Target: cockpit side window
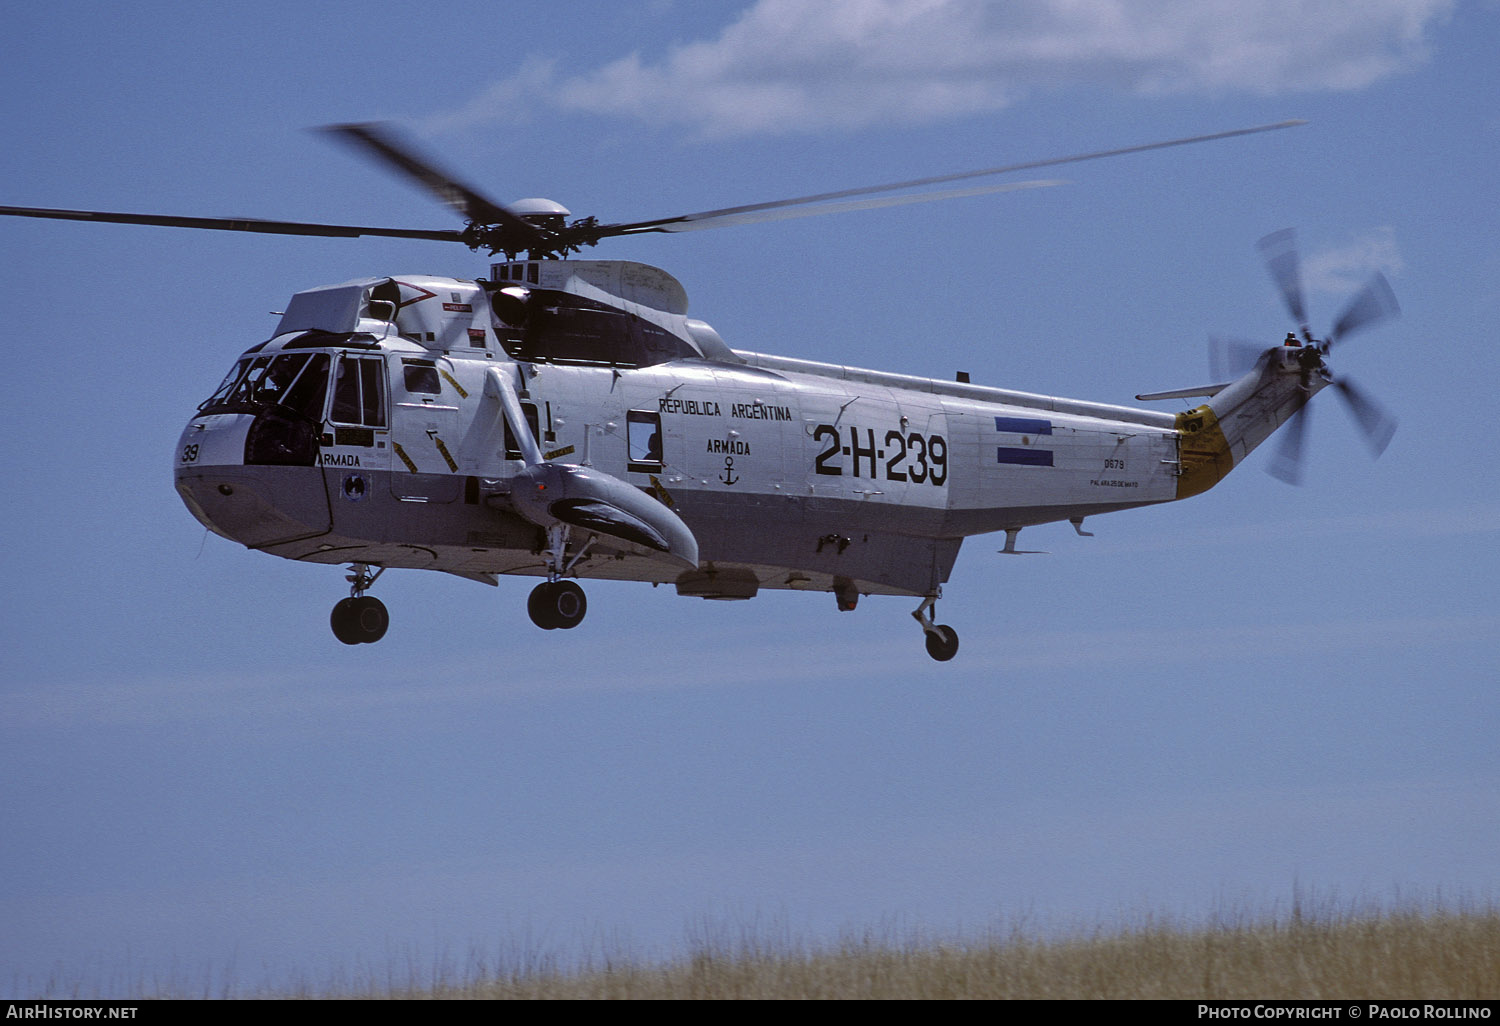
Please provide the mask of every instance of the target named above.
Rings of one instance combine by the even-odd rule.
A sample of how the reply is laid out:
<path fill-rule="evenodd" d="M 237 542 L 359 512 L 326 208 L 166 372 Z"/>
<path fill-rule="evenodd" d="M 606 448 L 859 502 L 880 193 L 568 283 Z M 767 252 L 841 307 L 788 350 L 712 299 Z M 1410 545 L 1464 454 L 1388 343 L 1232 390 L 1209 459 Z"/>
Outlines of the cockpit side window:
<path fill-rule="evenodd" d="M 360 423 L 359 378 L 356 361 L 344 356 L 340 359 L 335 379 L 331 416 L 332 421 L 343 423 Z"/>
<path fill-rule="evenodd" d="M 321 421 L 328 380 L 329 357 L 325 352 L 312 355 L 306 366 L 281 398 L 282 404 L 296 411 L 309 420 L 317 422 Z"/>
<path fill-rule="evenodd" d="M 385 427 L 385 398 L 383 380 L 384 362 L 379 360 L 360 360 L 362 400 L 361 405 L 363 422 L 366 426 Z"/>
<path fill-rule="evenodd" d="M 380 357 L 363 358 L 344 355 L 339 360 L 333 394 L 331 418 L 336 423 L 363 425 L 367 427 L 386 427 L 384 373 L 384 362 Z"/>

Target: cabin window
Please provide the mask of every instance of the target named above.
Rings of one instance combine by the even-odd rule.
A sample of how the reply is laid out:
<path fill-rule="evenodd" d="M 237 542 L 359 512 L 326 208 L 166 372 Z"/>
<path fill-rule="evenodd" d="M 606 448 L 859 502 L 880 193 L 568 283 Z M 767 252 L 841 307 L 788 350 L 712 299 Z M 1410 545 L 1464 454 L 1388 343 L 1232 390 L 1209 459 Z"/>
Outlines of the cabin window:
<path fill-rule="evenodd" d="M 633 410 L 627 412 L 627 440 L 629 456 L 628 470 L 649 473 L 662 471 L 663 465 L 663 454 L 660 413 Z"/>
<path fill-rule="evenodd" d="M 497 309 L 497 317 L 504 313 L 507 326 L 497 326 L 497 332 L 507 352 L 519 361 L 623 367 L 640 367 L 701 355 L 689 342 L 636 315 L 598 301 L 558 291 L 532 288 L 523 305 L 513 312 L 509 306 Z M 511 323 L 512 316 L 524 323 Z"/>
<path fill-rule="evenodd" d="M 510 425 L 509 420 L 504 418 L 505 451 L 505 458 L 509 460 L 520 460 L 524 458 Z M 538 437 L 539 431 L 538 409 L 535 403 L 523 400 L 520 405 L 528 427 L 534 440 Z"/>
<path fill-rule="evenodd" d="M 438 370 L 435 364 L 423 361 L 402 360 L 405 391 L 409 393 L 437 395 L 441 393 L 441 383 Z"/>

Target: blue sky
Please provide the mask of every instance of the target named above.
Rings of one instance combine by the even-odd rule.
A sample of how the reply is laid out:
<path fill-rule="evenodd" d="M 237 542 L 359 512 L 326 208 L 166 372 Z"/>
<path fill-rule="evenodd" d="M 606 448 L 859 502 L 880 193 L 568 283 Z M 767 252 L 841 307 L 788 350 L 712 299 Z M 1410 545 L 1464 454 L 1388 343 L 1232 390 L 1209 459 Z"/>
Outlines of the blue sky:
<path fill-rule="evenodd" d="M 23 220 L 0 225 L 14 385 L 0 414 L 8 444 L 0 695 L 0 993 L 33 996 L 54 980 L 111 993 L 152 984 L 252 988 L 533 954 L 674 953 L 695 939 L 758 929 L 819 944 L 849 932 L 950 936 L 989 928 L 1285 909 L 1295 888 L 1344 903 L 1495 899 L 1499 869 L 1500 490 L 1487 449 L 1497 367 L 1500 6 L 1488 0 L 1319 3 L 671 3 L 281 5 L 55 4 L 12 13 L 0 68 L 4 204 L 455 228 L 446 210 L 309 131 L 322 123 L 392 119 L 496 199 L 543 195 L 605 220 L 634 220 L 1304 117 L 1296 130 L 1065 168 L 1066 187 L 615 243 L 596 253 L 666 267 L 731 346 L 1105 401 L 1206 381 L 1209 334 L 1275 341 L 1291 326 L 1253 246 L 1275 228 L 1299 228 L 1315 328 L 1375 269 L 1389 276 L 1404 314 L 1339 348 L 1333 363 L 1402 418 L 1394 443 L 1375 463 L 1335 400 L 1317 401 L 1304 486 L 1264 475 L 1265 451 L 1207 495 L 1168 506 L 1022 534 L 1047 556 L 1000 557 L 1001 537 L 968 541 L 938 612 L 964 639 L 954 663 L 929 661 L 905 599 L 867 599 L 847 615 L 828 596 L 766 593 L 749 603 L 707 603 L 639 585 L 591 585 L 589 618 L 574 632 L 538 632 L 522 612 L 529 581 L 490 589 L 445 576 L 393 571 L 377 585 L 394 624 L 380 645 L 347 650 L 327 630 L 341 571 L 280 561 L 207 536 L 170 487 L 176 434 L 240 351 L 267 336 L 294 290 L 381 273 L 483 274 L 483 259 L 438 243 L 298 239 Z"/>

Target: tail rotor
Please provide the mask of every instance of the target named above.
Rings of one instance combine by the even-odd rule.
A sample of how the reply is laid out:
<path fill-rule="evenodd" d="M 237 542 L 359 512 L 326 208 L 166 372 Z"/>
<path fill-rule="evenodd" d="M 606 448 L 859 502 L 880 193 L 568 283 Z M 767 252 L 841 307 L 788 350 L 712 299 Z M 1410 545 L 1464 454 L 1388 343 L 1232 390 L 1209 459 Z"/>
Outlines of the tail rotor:
<path fill-rule="evenodd" d="M 1299 332 L 1302 343 L 1298 355 L 1305 390 L 1313 391 L 1312 380 L 1315 375 L 1334 387 L 1362 432 L 1374 456 L 1382 455 L 1393 437 L 1397 423 L 1395 417 L 1349 379 L 1334 376 L 1325 359 L 1334 347 L 1357 333 L 1400 314 L 1394 293 L 1384 276 L 1378 272 L 1350 300 L 1324 340 L 1313 337 L 1308 320 L 1294 230 L 1286 229 L 1265 236 L 1257 246 Z M 1310 410 L 1305 404 L 1285 426 L 1283 437 L 1268 470 L 1272 475 L 1292 484 L 1300 484 Z M 1218 341 L 1215 346 L 1222 353 L 1217 359 L 1227 367 L 1244 363 L 1244 344 Z M 1289 336 L 1287 344 L 1292 345 L 1298 336 Z"/>

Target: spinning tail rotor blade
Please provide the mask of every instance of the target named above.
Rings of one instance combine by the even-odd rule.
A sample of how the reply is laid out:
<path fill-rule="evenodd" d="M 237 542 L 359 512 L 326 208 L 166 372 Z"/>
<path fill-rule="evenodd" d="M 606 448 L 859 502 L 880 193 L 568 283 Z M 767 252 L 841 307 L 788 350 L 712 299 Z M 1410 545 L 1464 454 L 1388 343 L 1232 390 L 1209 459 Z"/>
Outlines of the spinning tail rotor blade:
<path fill-rule="evenodd" d="M 1333 383 L 1363 431 L 1374 456 L 1379 457 L 1389 444 L 1396 430 L 1397 420 L 1376 402 L 1344 378 Z"/>
<path fill-rule="evenodd" d="M 1399 309 L 1394 293 L 1384 276 L 1377 272 L 1358 294 L 1350 302 L 1333 327 L 1327 343 L 1330 348 L 1349 335 L 1370 325 L 1398 315 Z"/>
<path fill-rule="evenodd" d="M 1267 468 L 1268 472 L 1282 481 L 1295 486 L 1301 484 L 1304 442 L 1311 408 L 1305 405 L 1291 419 L 1283 428 L 1284 434 L 1273 459 Z"/>
<path fill-rule="evenodd" d="M 1312 338 L 1303 295 L 1299 260 L 1294 229 L 1284 229 L 1267 235 L 1259 241 L 1258 247 L 1292 317 L 1299 328 L 1304 339 L 1310 342 Z"/>
<path fill-rule="evenodd" d="M 1214 336 L 1210 338 L 1209 354 L 1210 374 L 1215 382 L 1226 382 L 1241 377 L 1253 368 L 1266 347 L 1251 341 Z"/>
<path fill-rule="evenodd" d="M 1257 244 L 1292 316 L 1298 322 L 1306 345 L 1297 351 L 1305 391 L 1316 377 L 1333 386 L 1349 409 L 1376 458 L 1388 447 L 1396 429 L 1396 419 L 1349 380 L 1333 377 L 1324 358 L 1335 345 L 1352 334 L 1400 313 L 1394 293 L 1384 276 L 1378 273 L 1350 300 L 1324 342 L 1313 339 L 1308 326 L 1294 232 L 1290 228 L 1267 235 Z M 1309 412 L 1305 405 L 1284 427 L 1284 436 L 1268 471 L 1288 483 L 1300 484 L 1302 456 Z"/>

